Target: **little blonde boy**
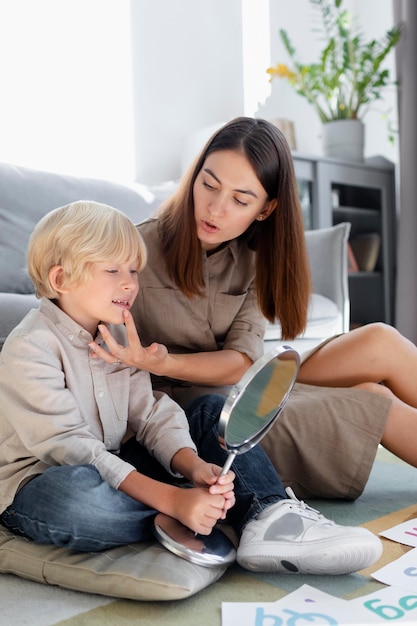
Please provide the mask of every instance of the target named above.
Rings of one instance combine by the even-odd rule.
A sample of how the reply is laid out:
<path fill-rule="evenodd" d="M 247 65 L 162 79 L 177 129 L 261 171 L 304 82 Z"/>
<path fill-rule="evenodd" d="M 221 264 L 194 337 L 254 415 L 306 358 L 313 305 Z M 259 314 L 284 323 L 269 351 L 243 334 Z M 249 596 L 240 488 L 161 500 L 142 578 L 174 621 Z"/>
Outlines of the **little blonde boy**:
<path fill-rule="evenodd" d="M 227 454 L 218 445 L 216 428 L 224 399 L 212 394 L 195 401 L 185 412 L 167 396 L 152 390 L 149 373 L 124 366 L 120 361 L 109 364 L 96 358 L 89 347 L 94 340 L 100 344 L 99 323 L 112 324 L 111 331 L 121 344 L 125 341 L 124 319 L 139 290 L 138 274 L 147 261 L 144 243 L 131 221 L 116 209 L 93 202 L 80 201 L 50 212 L 36 226 L 28 245 L 28 270 L 41 304 L 38 310 L 32 310 L 8 337 L 0 356 L 0 520 L 7 528 L 40 543 L 58 545 L 91 552 L 151 538 L 152 520 L 158 510 L 177 519 L 197 533 L 209 534 L 217 522 L 226 517 L 240 539 L 236 558 L 244 568 L 268 571 L 297 571 L 315 573 L 345 573 L 366 567 L 381 555 L 381 541 L 365 529 L 337 526 L 291 495 L 289 499 L 275 471 L 259 445 L 235 461 L 234 471 L 218 479 Z M 184 479 L 193 486 L 184 490 L 180 484 Z M 295 529 L 289 538 L 288 523 Z M 125 441 L 128 431 L 134 436 Z"/>

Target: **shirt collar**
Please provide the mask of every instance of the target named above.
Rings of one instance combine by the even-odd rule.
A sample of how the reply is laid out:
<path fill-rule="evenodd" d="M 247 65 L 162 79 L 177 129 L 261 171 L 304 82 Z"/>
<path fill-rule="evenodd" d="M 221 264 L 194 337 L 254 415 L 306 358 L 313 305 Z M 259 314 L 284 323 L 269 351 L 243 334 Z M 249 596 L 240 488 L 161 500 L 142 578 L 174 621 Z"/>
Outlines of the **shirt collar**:
<path fill-rule="evenodd" d="M 43 297 L 40 301 L 40 311 L 46 314 L 48 317 L 63 334 L 74 337 L 79 337 L 83 342 L 92 340 L 91 334 L 63 311 L 53 300 Z"/>
<path fill-rule="evenodd" d="M 233 239 L 225 244 L 222 248 L 218 250 L 213 252 L 210 256 L 213 258 L 220 258 L 220 256 L 231 255 L 232 258 L 235 265 L 237 265 L 239 258 L 239 251 L 241 246 L 241 242 L 236 239 Z"/>
<path fill-rule="evenodd" d="M 75 339 L 78 339 L 82 345 L 86 345 L 94 339 L 95 342 L 106 346 L 100 332 L 93 338 L 91 334 L 83 327 L 75 321 L 68 315 L 52 300 L 43 297 L 40 301 L 40 311 L 46 314 L 48 318 L 52 321 L 60 332 L 70 338 L 73 343 Z M 126 341 L 125 328 L 123 324 L 114 325 L 108 324 L 108 328 L 111 333 L 118 343 L 125 345 Z"/>

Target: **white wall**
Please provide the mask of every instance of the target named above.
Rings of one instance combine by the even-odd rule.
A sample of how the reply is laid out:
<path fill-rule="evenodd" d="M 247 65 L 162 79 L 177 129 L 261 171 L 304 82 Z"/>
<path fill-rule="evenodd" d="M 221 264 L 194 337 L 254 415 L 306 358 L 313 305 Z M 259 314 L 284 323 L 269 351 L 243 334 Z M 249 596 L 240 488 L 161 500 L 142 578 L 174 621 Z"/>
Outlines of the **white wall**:
<path fill-rule="evenodd" d="M 188 134 L 203 127 L 221 122 L 241 113 L 243 109 L 242 24 L 241 0 L 132 0 L 133 56 L 136 163 L 136 179 L 152 183 L 167 179 L 180 176 L 181 153 Z"/>
<path fill-rule="evenodd" d="M 132 180 L 134 176 L 134 158 L 130 21 L 130 0 L 0 0 L 0 161 L 53 171 Z"/>
<path fill-rule="evenodd" d="M 297 151 L 312 154 L 322 154 L 320 121 L 311 106 L 285 82 L 277 79 L 268 84 L 267 66 L 289 60 L 278 34 L 280 27 L 287 30 L 300 57 L 308 63 L 316 59 L 323 46 L 312 29 L 314 8 L 308 0 L 186 0 L 132 0 L 135 79 L 136 149 L 137 162 L 136 175 L 139 181 L 154 182 L 179 177 L 183 168 L 219 124 L 235 116 L 245 114 L 272 119 L 278 117 L 288 118 L 295 123 Z M 398 162 L 398 141 L 393 148 L 388 142 L 386 122 L 381 116 L 384 110 L 392 109 L 391 119 L 396 123 L 396 95 L 394 87 L 387 92 L 383 102 L 366 115 L 365 156 L 381 155 L 394 162 Z M 367 39 L 380 38 L 393 24 L 391 0 L 345 0 L 344 6 L 356 14 Z M 392 77 L 395 78 L 394 54 L 386 60 Z M 191 148 L 188 143 L 194 131 L 199 131 Z M 242 59 L 247 70 L 242 72 Z"/>
<path fill-rule="evenodd" d="M 311 30 L 311 3 L 306 0 L 60 0 L 0 0 L 0 160 L 54 171 L 152 183 L 178 178 L 183 168 L 184 155 L 192 133 L 208 126 L 210 130 L 237 115 L 257 115 L 269 118 L 288 117 L 294 121 L 299 151 L 316 154 L 321 152 L 320 125 L 312 108 L 285 83 L 277 80 L 269 85 L 266 67 L 286 58 L 277 33 L 280 26 L 287 29 L 298 51 L 308 63 L 317 43 Z M 379 38 L 392 24 L 391 0 L 345 0 L 345 5 L 359 13 L 365 33 Z M 397 162 L 397 150 L 387 144 L 385 126 L 375 111 L 366 116 L 366 155 L 381 154 Z M 397 108 L 394 91 L 391 95 L 391 106 Z M 394 72 L 394 55 L 390 55 L 389 64 Z M 201 143 L 207 134 L 203 132 L 200 137 Z"/>

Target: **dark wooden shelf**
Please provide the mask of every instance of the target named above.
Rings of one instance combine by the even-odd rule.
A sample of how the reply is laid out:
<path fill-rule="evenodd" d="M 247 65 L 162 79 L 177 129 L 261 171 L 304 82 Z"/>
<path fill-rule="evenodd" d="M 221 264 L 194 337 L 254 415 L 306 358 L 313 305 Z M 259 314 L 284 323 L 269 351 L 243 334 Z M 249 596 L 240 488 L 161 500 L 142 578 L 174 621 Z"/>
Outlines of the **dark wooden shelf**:
<path fill-rule="evenodd" d="M 310 228 L 325 228 L 341 222 L 349 222 L 351 226 L 350 241 L 362 234 L 376 233 L 380 235 L 380 247 L 374 272 L 349 272 L 349 286 L 351 306 L 351 324 L 356 325 L 380 320 L 394 325 L 395 294 L 396 248 L 395 166 L 390 162 L 376 158 L 364 163 L 357 163 L 293 153 L 296 174 L 302 194 L 303 213 Z"/>

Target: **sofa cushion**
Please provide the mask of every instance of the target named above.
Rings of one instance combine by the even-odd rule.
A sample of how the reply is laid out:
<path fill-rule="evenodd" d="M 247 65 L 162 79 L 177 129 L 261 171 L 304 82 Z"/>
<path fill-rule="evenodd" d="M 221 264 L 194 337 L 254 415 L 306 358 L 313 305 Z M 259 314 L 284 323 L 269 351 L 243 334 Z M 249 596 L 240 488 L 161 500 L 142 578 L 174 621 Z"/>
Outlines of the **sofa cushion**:
<path fill-rule="evenodd" d="M 33 284 L 26 272 L 25 267 L 25 254 L 28 238 L 33 228 L 33 222 L 24 215 L 20 215 L 15 212 L 9 211 L 0 207 L 0 266 L 5 269 L 0 273 L 0 291 L 5 292 L 30 293 L 34 291 Z"/>
<path fill-rule="evenodd" d="M 97 553 L 82 553 L 59 547 L 41 545 L 13 534 L 0 525 L 0 573 L 11 573 L 33 581 L 55 585 L 73 590 L 100 594 L 107 596 L 149 601 L 182 599 L 192 595 L 219 579 L 226 570 L 227 566 L 219 566 L 208 568 L 193 564 L 178 557 L 162 547 L 159 543 L 147 542 L 114 548 Z"/>
<path fill-rule="evenodd" d="M 159 188 L 152 189 L 139 184 L 129 185 L 92 178 L 86 178 L 56 174 L 7 164 L 0 164 L 0 253 L 0 266 L 8 269 L 0 273 L 0 292 L 33 293 L 33 285 L 26 273 L 26 250 L 29 237 L 36 223 L 50 210 L 77 200 L 92 200 L 113 206 L 124 212 L 133 222 L 139 222 L 153 214 L 156 209 L 169 192 L 169 189 Z"/>
<path fill-rule="evenodd" d="M 11 331 L 23 318 L 32 308 L 38 308 L 39 304 L 39 301 L 34 294 L 0 293 L 0 350 L 1 350 L 5 340 Z"/>
<path fill-rule="evenodd" d="M 342 315 L 335 303 L 328 298 L 319 294 L 312 293 L 308 310 L 308 321 L 306 331 L 298 338 L 307 338 L 312 339 L 328 337 L 339 333 L 342 326 Z M 281 327 L 279 323 L 268 324 L 265 335 L 265 340 L 281 340 Z"/>
<path fill-rule="evenodd" d="M 346 221 L 330 227 L 306 231 L 306 242 L 310 265 L 312 272 L 312 289 L 314 293 L 320 294 L 335 303 L 340 314 L 340 325 L 336 332 L 345 332 L 349 330 L 349 321 L 350 315 L 347 256 L 347 243 L 352 225 Z"/>

